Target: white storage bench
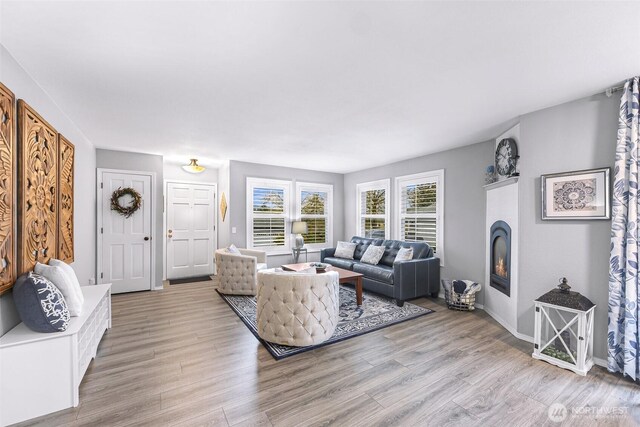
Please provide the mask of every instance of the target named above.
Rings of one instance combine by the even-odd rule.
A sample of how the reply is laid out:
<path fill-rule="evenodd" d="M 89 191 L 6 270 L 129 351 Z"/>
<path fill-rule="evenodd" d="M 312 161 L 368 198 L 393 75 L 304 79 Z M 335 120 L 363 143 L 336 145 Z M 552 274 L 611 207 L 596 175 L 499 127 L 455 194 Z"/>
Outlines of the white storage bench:
<path fill-rule="evenodd" d="M 0 425 L 5 426 L 71 407 L 79 405 L 79 386 L 90 362 L 96 355 L 98 345 L 106 329 L 111 327 L 111 305 L 110 284 L 81 287 L 85 298 L 82 315 L 78 317 L 72 317 L 66 331 L 55 333 L 39 333 L 31 330 L 22 322 L 0 338 Z"/>

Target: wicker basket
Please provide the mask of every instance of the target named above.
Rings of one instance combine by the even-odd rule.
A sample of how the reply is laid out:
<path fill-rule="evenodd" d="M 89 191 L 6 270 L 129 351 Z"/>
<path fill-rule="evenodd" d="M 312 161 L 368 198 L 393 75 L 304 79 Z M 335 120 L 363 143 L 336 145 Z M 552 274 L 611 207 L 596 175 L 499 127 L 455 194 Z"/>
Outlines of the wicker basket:
<path fill-rule="evenodd" d="M 445 300 L 449 309 L 464 311 L 471 311 L 475 310 L 475 302 L 476 296 L 475 292 L 467 294 L 461 294 L 454 292 L 452 284 L 453 280 L 443 279 L 442 282 L 445 296 Z M 465 281 L 463 282 L 473 283 L 470 281 Z"/>
<path fill-rule="evenodd" d="M 445 288 L 445 298 L 447 305 L 449 309 L 465 311 L 471 311 L 475 310 L 475 294 L 458 294 L 453 291 L 447 291 Z"/>

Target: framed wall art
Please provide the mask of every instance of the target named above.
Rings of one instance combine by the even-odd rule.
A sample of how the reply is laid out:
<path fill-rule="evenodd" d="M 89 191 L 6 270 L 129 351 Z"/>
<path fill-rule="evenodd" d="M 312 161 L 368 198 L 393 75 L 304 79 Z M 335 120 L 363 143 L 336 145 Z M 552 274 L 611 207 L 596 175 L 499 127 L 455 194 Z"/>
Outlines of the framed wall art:
<path fill-rule="evenodd" d="M 610 168 L 601 168 L 597 169 L 584 170 L 542 175 L 541 180 L 542 204 L 542 220 L 606 219 L 610 219 L 611 215 L 610 200 Z"/>
<path fill-rule="evenodd" d="M 223 192 L 221 197 L 220 206 L 220 210 L 223 223 L 224 222 L 226 217 L 227 209 L 228 207 L 225 195 L 225 193 Z"/>
<path fill-rule="evenodd" d="M 70 264 L 74 260 L 74 156 L 75 148 L 73 144 L 62 135 L 58 133 L 58 177 L 59 181 L 58 190 L 58 219 L 59 223 L 58 228 L 58 259 Z"/>
<path fill-rule="evenodd" d="M 18 273 L 22 274 L 32 270 L 37 262 L 46 263 L 53 257 L 57 257 L 58 219 L 58 132 L 23 100 L 18 100 L 18 230 L 21 237 L 18 241 Z"/>
<path fill-rule="evenodd" d="M 14 94 L 0 82 L 0 295 L 7 291 L 12 287 L 15 280 L 16 266 L 14 250 L 15 236 L 14 223 L 15 219 L 15 199 L 14 186 L 15 156 L 16 148 L 15 139 L 16 111 Z"/>

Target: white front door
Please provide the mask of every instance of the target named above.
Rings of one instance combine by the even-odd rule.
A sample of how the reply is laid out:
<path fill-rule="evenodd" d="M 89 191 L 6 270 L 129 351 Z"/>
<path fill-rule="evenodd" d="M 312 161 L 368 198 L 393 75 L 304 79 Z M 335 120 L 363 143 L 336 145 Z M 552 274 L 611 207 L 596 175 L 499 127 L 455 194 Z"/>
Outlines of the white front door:
<path fill-rule="evenodd" d="M 102 175 L 101 208 L 101 224 L 99 224 L 101 240 L 101 270 L 99 274 L 99 283 L 112 283 L 112 293 L 139 291 L 151 289 L 151 223 L 152 219 L 151 198 L 151 175 L 108 172 L 104 171 Z M 113 192 L 120 188 L 134 188 L 143 197 L 140 209 L 127 218 L 111 209 L 111 197 Z M 126 206 L 130 201 L 130 196 L 123 196 L 120 204 Z"/>
<path fill-rule="evenodd" d="M 167 279 L 174 279 L 210 275 L 214 273 L 214 252 L 216 248 L 216 234 L 215 230 L 216 218 L 216 187 L 211 185 L 173 182 L 167 182 L 167 199 L 166 220 L 167 226 L 166 257 Z"/>

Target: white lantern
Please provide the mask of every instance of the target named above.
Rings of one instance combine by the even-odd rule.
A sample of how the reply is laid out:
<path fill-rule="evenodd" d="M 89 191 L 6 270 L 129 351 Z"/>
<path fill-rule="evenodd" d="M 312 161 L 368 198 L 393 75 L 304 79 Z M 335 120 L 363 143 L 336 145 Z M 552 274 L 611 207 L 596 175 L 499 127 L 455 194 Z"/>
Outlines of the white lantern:
<path fill-rule="evenodd" d="M 535 328 L 533 357 L 573 371 L 584 376 L 593 365 L 593 329 L 595 304 L 585 297 L 577 292 L 571 292 L 566 278 L 563 278 L 559 287 L 543 295 L 535 301 Z"/>

